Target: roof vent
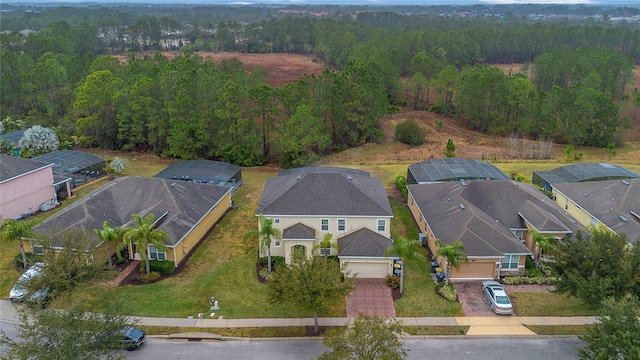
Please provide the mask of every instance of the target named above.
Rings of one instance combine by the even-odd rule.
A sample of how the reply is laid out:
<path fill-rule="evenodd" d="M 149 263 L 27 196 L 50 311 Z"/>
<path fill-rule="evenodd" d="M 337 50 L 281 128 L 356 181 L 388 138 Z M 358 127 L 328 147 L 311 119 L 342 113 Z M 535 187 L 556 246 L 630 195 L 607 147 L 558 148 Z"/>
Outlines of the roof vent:
<path fill-rule="evenodd" d="M 621 182 L 625 185 L 630 185 L 630 182 L 626 180 L 622 180 Z"/>
<path fill-rule="evenodd" d="M 624 222 L 628 222 L 629 221 L 628 218 L 624 217 L 626 216 L 621 215 L 620 214 L 619 219 Z"/>
<path fill-rule="evenodd" d="M 296 180 L 300 180 L 301 179 L 301 175 L 297 175 Z"/>
<path fill-rule="evenodd" d="M 465 209 L 465 207 L 463 203 L 461 203 L 458 205 L 460 209 Z"/>
<path fill-rule="evenodd" d="M 461 181 L 461 185 L 464 186 L 466 186 L 466 182 L 465 181 Z"/>
<path fill-rule="evenodd" d="M 170 184 L 171 187 L 175 187 L 177 183 L 175 182 L 174 182 Z"/>
<path fill-rule="evenodd" d="M 353 180 L 351 175 L 349 175 L 347 176 L 348 180 L 352 181 Z"/>

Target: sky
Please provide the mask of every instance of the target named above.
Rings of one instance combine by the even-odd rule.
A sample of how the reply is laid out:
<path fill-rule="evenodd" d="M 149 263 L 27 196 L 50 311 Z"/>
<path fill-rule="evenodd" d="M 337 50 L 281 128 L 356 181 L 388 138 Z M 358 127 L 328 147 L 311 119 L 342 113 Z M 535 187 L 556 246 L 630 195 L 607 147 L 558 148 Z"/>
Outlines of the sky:
<path fill-rule="evenodd" d="M 579 4 L 602 5 L 631 5 L 640 6 L 640 0 L 132 0 L 128 1 L 124 0 L 3 0 L 4 3 L 24 4 L 79 3 L 121 3 L 125 2 L 132 3 L 163 3 L 167 4 L 174 3 L 221 4 L 281 4 L 318 5 L 322 4 L 341 5 L 430 5 L 458 5 L 481 4 Z"/>

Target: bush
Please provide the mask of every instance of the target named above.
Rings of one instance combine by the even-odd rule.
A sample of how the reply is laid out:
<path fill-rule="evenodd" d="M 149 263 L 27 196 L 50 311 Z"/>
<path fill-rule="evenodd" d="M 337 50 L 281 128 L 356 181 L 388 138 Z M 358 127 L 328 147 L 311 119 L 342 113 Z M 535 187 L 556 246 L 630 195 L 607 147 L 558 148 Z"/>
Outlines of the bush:
<path fill-rule="evenodd" d="M 281 256 L 273 256 L 271 257 L 272 265 L 272 270 L 276 268 L 277 267 L 285 265 L 285 258 Z M 268 266 L 268 257 L 263 257 L 259 258 L 259 264 L 261 267 Z"/>
<path fill-rule="evenodd" d="M 151 272 L 157 272 L 162 275 L 170 274 L 174 272 L 175 270 L 175 263 L 171 261 L 167 261 L 149 260 L 150 268 Z"/>
<path fill-rule="evenodd" d="M 408 196 L 407 181 L 407 180 L 404 176 L 400 175 L 396 177 L 396 183 L 399 189 L 403 195 L 405 199 L 406 200 Z"/>
<path fill-rule="evenodd" d="M 41 256 L 37 254 L 30 252 L 26 252 L 27 264 L 29 267 L 33 265 L 35 263 L 42 260 Z M 16 266 L 17 267 L 23 270 L 24 266 L 22 255 L 23 254 L 19 253 L 14 258 Z"/>
<path fill-rule="evenodd" d="M 145 274 L 141 275 L 139 279 L 144 283 L 147 284 L 152 283 L 156 281 L 160 278 L 161 274 L 157 272 L 153 272 L 153 271 L 148 274 Z"/>
<path fill-rule="evenodd" d="M 395 275 L 389 274 L 386 277 L 386 282 L 388 286 L 392 289 L 396 289 L 400 288 L 400 277 Z"/>
<path fill-rule="evenodd" d="M 457 293 L 451 282 L 448 286 L 444 284 L 446 283 L 441 283 L 436 286 L 436 293 L 437 293 L 441 296 L 450 301 L 457 301 Z"/>
<path fill-rule="evenodd" d="M 396 126 L 395 135 L 396 139 L 402 142 L 412 146 L 416 146 L 420 145 L 424 143 L 425 131 L 418 125 L 414 119 L 409 119 L 404 122 L 399 124 Z"/>
<path fill-rule="evenodd" d="M 559 279 L 556 277 L 538 277 L 516 276 L 508 277 L 503 279 L 503 283 L 507 285 L 526 285 L 530 284 L 543 285 L 547 285 L 555 283 Z"/>

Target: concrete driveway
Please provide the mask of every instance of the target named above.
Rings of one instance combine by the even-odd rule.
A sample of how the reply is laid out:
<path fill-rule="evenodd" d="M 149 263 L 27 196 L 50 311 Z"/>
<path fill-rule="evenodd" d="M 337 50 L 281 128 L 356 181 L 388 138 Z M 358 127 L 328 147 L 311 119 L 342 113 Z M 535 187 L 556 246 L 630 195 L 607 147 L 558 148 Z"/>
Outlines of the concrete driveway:
<path fill-rule="evenodd" d="M 352 291 L 346 298 L 346 312 L 347 317 L 352 318 L 357 317 L 359 314 L 364 315 L 386 317 L 395 317 L 396 313 L 390 288 L 386 284 L 386 279 L 361 279 L 355 278 L 354 287 Z"/>
<path fill-rule="evenodd" d="M 462 306 L 464 312 L 466 317 L 485 316 L 499 316 L 493 312 L 490 307 L 489 302 L 486 297 L 481 288 L 482 284 L 482 281 L 465 281 L 463 282 L 452 282 L 458 295 L 458 299 Z"/>

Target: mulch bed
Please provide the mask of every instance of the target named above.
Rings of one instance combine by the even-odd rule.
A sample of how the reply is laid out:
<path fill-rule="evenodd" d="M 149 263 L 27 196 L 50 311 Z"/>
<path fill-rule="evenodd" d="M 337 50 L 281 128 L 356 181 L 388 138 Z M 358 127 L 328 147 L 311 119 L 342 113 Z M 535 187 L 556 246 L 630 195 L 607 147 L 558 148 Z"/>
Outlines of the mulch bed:
<path fill-rule="evenodd" d="M 144 272 L 140 267 L 136 267 L 125 279 L 123 279 L 119 286 L 130 285 L 143 285 L 146 284 L 142 281 L 140 279 Z M 179 274 L 186 268 L 182 265 L 176 268 L 173 273 L 163 275 L 155 281 L 160 281 L 164 279 L 173 277 Z M 126 262 L 122 264 L 118 264 L 114 265 L 117 270 L 121 271 L 125 269 L 130 263 L 130 261 L 126 261 Z M 140 262 L 140 265 L 144 267 L 145 262 Z"/>

